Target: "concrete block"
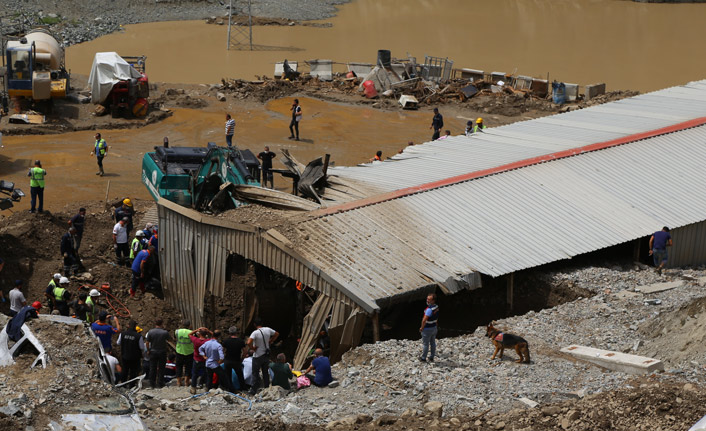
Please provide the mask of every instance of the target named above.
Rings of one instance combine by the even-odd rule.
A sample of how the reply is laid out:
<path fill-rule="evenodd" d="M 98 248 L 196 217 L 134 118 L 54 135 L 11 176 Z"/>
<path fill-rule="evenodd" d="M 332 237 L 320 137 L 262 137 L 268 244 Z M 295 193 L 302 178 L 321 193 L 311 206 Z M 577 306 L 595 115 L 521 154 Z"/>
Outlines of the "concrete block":
<path fill-rule="evenodd" d="M 349 71 L 353 71 L 356 75 L 360 77 L 365 76 L 371 72 L 373 68 L 373 64 L 369 63 L 362 63 L 350 62 L 346 64 Z"/>
<path fill-rule="evenodd" d="M 698 280 L 697 279 L 699 285 L 702 286 L 706 285 L 706 277 L 699 277 Z"/>
<path fill-rule="evenodd" d="M 332 66 L 332 60 L 316 59 L 307 61 L 310 67 L 310 75 L 313 76 L 318 77 L 318 79 L 326 81 L 331 81 L 333 77 Z"/>
<path fill-rule="evenodd" d="M 585 100 L 589 100 L 603 94 L 605 94 L 606 90 L 606 83 L 601 83 L 599 84 L 587 85 L 585 88 Z"/>
<path fill-rule="evenodd" d="M 664 370 L 664 364 L 658 359 L 651 358 L 611 351 L 576 345 L 571 345 L 561 349 L 561 352 L 569 354 L 575 357 L 598 365 L 611 370 L 623 372 L 631 374 L 647 374 Z"/>
<path fill-rule="evenodd" d="M 579 86 L 580 85 L 576 84 L 565 83 L 565 90 L 566 100 L 569 101 L 574 101 L 577 99 L 579 92 Z"/>
<path fill-rule="evenodd" d="M 682 286 L 682 281 L 671 281 L 673 282 L 657 283 L 651 284 L 649 285 L 636 287 L 635 290 L 643 293 L 648 294 L 660 292 L 670 290 Z"/>

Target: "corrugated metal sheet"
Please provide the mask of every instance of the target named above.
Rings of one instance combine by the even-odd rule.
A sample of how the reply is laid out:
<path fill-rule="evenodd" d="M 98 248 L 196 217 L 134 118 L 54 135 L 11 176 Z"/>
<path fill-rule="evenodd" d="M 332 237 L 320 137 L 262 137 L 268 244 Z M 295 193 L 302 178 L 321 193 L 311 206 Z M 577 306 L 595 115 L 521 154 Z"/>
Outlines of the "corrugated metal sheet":
<path fill-rule="evenodd" d="M 608 247 L 645 236 L 666 225 L 674 228 L 702 221 L 706 218 L 706 196 L 702 191 L 706 181 L 706 125 L 618 146 L 517 169 L 307 221 L 297 226 L 310 236 L 310 242 L 319 246 L 301 250 L 302 254 L 325 270 L 346 279 L 354 289 L 380 302 L 401 293 L 434 283 L 448 282 L 448 278 L 476 272 L 497 276 Z M 706 251 L 705 242 L 690 245 L 689 257 L 702 257 Z"/>
<path fill-rule="evenodd" d="M 274 231 L 265 231 L 253 226 L 238 224 L 208 216 L 162 199 L 158 203 L 160 232 L 160 266 L 165 297 L 170 303 L 181 311 L 195 324 L 204 323 L 203 308 L 205 295 L 223 296 L 226 282 L 226 261 L 229 254 L 236 254 L 259 263 L 307 285 L 339 302 L 351 307 L 359 306 L 369 313 L 379 308 L 369 297 L 360 297 L 311 262 L 304 259 L 292 248 L 287 239 Z"/>
<path fill-rule="evenodd" d="M 668 260 L 667 267 L 681 267 L 689 265 L 696 265 L 706 263 L 706 247 L 703 245 L 706 244 L 706 222 L 701 222 L 670 230 L 675 246 L 669 249 Z M 642 245 L 647 249 L 647 244 Z"/>
<path fill-rule="evenodd" d="M 359 189 L 374 186 L 374 190 L 390 191 L 423 184 L 451 177 L 594 143 L 607 141 L 706 116 L 706 80 L 692 83 L 576 111 L 489 129 L 469 137 L 457 136 L 405 148 L 404 152 L 383 163 L 351 167 L 331 167 L 328 173 L 359 184 Z M 337 202 L 345 202 L 347 198 L 336 196 Z"/>

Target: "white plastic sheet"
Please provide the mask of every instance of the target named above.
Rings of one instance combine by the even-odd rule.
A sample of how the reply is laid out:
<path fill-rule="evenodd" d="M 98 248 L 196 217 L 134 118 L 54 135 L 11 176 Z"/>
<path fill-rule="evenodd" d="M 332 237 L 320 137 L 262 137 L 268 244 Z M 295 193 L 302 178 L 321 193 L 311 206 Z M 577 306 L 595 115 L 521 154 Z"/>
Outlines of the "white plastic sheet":
<path fill-rule="evenodd" d="M 93 104 L 103 103 L 107 98 L 115 83 L 132 78 L 139 78 L 143 76 L 115 52 L 100 52 L 95 55 L 88 81 L 89 88 L 91 89 L 91 100 Z"/>

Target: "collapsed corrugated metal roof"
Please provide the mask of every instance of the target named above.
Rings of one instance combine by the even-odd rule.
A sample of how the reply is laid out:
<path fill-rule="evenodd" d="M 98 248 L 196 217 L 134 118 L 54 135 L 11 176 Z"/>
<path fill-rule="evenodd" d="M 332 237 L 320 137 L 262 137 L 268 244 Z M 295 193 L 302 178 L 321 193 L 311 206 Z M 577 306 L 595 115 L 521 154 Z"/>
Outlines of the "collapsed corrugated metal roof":
<path fill-rule="evenodd" d="M 546 163 L 531 161 L 493 175 L 483 175 L 468 180 L 431 185 L 428 191 L 415 190 L 357 204 L 353 203 L 339 211 L 334 208 L 296 226 L 309 240 L 296 246 L 301 255 L 359 296 L 381 303 L 437 283 L 452 292 L 475 284 L 474 273 L 498 276 L 626 242 L 651 233 L 665 224 L 676 227 L 706 220 L 706 196 L 697 192 L 706 181 L 705 125 L 665 134 L 665 129 L 646 139 L 639 134 L 706 116 L 706 80 L 682 86 L 561 115 L 499 127 L 470 138 L 456 137 L 409 148 L 391 161 L 369 166 L 331 169 L 330 173 L 389 193 L 541 156 Z M 622 138 L 621 145 L 553 160 L 551 153 Z"/>

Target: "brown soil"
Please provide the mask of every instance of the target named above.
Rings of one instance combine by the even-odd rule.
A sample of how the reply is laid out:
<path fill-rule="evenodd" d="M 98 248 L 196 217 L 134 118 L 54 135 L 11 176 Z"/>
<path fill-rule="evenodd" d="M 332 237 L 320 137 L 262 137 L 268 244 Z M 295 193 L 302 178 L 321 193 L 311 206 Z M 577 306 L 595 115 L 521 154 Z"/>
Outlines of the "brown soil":
<path fill-rule="evenodd" d="M 85 270 L 92 274 L 93 282 L 72 280 L 71 290 L 99 288 L 104 284 L 110 284 L 110 292 L 115 296 L 110 305 L 104 295 L 101 299 L 101 305 L 111 313 L 121 317 L 121 324 L 127 323 L 128 317 L 136 319 L 141 327 L 151 328 L 157 318 L 163 317 L 167 328 L 177 328 L 181 318 L 180 313 L 162 299 L 160 292 L 148 293 L 143 297 L 138 295 L 138 300 L 129 300 L 127 291 L 131 281 L 131 271 L 124 267 L 117 267 L 112 245 L 112 228 L 114 224 L 109 213 L 105 211 L 102 203 L 88 202 L 77 202 L 66 206 L 64 210 L 53 213 L 34 214 L 16 213 L 0 220 L 0 248 L 7 263 L 2 273 L 2 288 L 6 295 L 14 279 L 21 279 L 25 281 L 24 293 L 29 303 L 38 300 L 45 304 L 44 291 L 53 274 L 64 272 L 59 250 L 60 239 L 68 227 L 67 223 L 81 205 L 87 209 L 86 225 L 80 251 Z M 141 218 L 140 207 L 146 207 L 145 203 L 136 201 L 138 212 L 136 222 Z M 10 309 L 8 303 L 1 303 L 0 311 L 6 312 Z M 130 313 L 125 312 L 121 305 L 125 305 Z"/>

